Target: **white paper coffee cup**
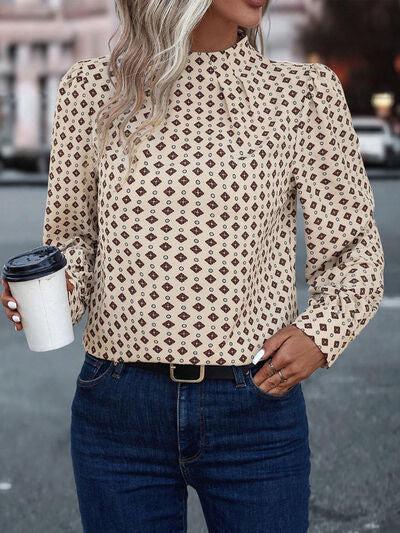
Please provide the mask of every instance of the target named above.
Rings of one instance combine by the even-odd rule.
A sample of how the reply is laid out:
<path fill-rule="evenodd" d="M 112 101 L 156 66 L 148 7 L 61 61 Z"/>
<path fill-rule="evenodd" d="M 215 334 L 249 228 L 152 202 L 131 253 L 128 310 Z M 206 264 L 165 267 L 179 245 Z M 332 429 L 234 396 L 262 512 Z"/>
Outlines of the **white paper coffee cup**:
<path fill-rule="evenodd" d="M 20 254 L 9 259 L 3 267 L 3 278 L 8 281 L 12 295 L 16 300 L 24 331 L 30 351 L 48 351 L 57 349 L 74 342 L 74 335 L 66 283 L 65 270 L 67 262 L 60 250 L 53 246 L 41 246 Z"/>

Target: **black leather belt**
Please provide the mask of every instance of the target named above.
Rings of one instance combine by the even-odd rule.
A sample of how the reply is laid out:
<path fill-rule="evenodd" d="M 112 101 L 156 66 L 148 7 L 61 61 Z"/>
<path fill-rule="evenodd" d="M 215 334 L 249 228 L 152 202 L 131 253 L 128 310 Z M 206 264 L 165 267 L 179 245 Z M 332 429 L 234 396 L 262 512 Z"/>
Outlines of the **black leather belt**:
<path fill-rule="evenodd" d="M 143 369 L 169 375 L 173 381 L 192 383 L 196 383 L 201 381 L 206 378 L 230 379 L 234 379 L 233 365 L 203 365 L 181 364 L 172 364 L 159 362 L 155 363 L 137 361 L 131 364 L 134 364 Z M 249 364 L 241 366 L 245 371 L 253 365 Z"/>

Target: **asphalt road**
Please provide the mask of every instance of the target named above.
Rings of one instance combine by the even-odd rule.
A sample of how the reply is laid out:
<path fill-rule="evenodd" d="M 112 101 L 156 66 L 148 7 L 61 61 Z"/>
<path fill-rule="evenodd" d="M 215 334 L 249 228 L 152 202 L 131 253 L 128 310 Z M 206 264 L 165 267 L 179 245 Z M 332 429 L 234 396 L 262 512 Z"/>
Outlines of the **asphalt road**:
<path fill-rule="evenodd" d="M 398 385 L 400 337 L 399 327 L 400 301 L 399 202 L 400 180 L 386 175 L 384 180 L 376 170 L 372 182 L 375 195 L 377 220 L 384 246 L 386 263 L 384 301 L 377 314 L 330 370 L 320 370 L 303 383 L 309 418 L 312 459 L 311 533 L 360 533 L 370 531 L 393 533 L 400 531 L 400 389 Z M 0 532 L 8 533 L 77 533 L 81 530 L 69 451 L 69 418 L 76 377 L 83 357 L 81 339 L 84 320 L 75 328 L 75 344 L 52 352 L 35 353 L 28 350 L 23 333 L 16 334 L 11 324 L 2 316 L 0 325 Z M 9 256 L 39 244 L 46 189 L 42 186 L 13 184 L 0 187 L 0 267 Z M 206 528 L 196 493 L 189 486 L 189 533 L 207 533 Z M 299 240 L 297 261 L 300 310 L 306 305 L 306 292 L 303 279 L 304 253 L 302 239 Z M 299 236 L 303 230 L 299 219 Z"/>

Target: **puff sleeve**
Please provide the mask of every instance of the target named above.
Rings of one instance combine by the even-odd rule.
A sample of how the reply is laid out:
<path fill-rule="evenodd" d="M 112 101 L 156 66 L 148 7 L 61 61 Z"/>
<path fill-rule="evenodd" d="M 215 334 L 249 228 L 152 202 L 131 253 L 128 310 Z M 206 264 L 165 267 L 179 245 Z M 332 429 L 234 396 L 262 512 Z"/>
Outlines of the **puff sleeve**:
<path fill-rule="evenodd" d="M 298 315 L 293 324 L 311 337 L 327 358 L 323 368 L 330 368 L 347 346 L 361 331 L 377 311 L 383 296 L 384 255 L 380 237 L 374 216 L 374 198 L 360 152 L 359 140 L 353 126 L 351 116 L 341 83 L 336 73 L 323 63 L 309 64 L 310 77 L 304 104 L 296 129 L 296 150 L 293 168 L 293 175 L 303 214 L 306 250 L 305 276 L 308 287 L 308 305 L 304 312 Z"/>
<path fill-rule="evenodd" d="M 74 287 L 73 292 L 68 294 L 73 325 L 77 323 L 85 312 L 93 283 L 93 272 L 98 236 L 97 209 L 97 169 L 92 130 L 92 116 L 94 111 L 90 104 L 90 96 L 86 78 L 83 73 L 82 62 L 78 61 L 71 66 L 61 79 L 59 84 L 52 128 L 50 158 L 47 194 L 42 235 L 42 244 L 58 246 L 67 258 L 67 271 L 71 276 Z"/>

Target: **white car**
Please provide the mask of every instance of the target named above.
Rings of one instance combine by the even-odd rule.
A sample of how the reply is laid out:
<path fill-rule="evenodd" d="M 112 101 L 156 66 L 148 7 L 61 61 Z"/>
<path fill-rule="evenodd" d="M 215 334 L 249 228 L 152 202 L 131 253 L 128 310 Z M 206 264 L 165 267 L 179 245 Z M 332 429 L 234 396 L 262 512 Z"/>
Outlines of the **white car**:
<path fill-rule="evenodd" d="M 361 153 L 365 164 L 377 164 L 392 167 L 400 163 L 400 137 L 395 134 L 389 122 L 379 117 L 363 116 L 355 116 L 353 119 L 353 126 L 359 138 Z"/>

